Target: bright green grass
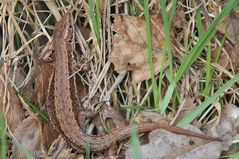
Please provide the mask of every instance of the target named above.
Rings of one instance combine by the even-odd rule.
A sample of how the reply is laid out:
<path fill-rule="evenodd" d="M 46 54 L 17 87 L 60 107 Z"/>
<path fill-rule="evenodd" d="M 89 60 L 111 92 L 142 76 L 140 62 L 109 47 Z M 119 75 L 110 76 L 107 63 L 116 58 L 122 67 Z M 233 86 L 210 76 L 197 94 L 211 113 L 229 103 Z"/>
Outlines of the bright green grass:
<path fill-rule="evenodd" d="M 177 83 L 182 77 L 184 74 L 198 57 L 199 57 L 201 53 L 205 48 L 208 44 L 209 42 L 214 36 L 217 30 L 216 30 L 215 26 L 225 17 L 229 15 L 232 9 L 237 3 L 239 1 L 229 1 L 222 11 L 212 23 L 207 30 L 202 36 L 199 40 L 198 42 L 192 50 L 190 54 L 188 55 L 186 54 L 180 67 L 173 82 L 172 81 L 167 90 L 161 106 L 160 109 L 161 113 L 165 113 L 167 107 L 171 99 Z"/>
<path fill-rule="evenodd" d="M 211 62 L 213 62 L 211 58 L 212 51 L 211 49 L 211 45 L 208 45 L 208 48 L 206 54 L 207 55 L 206 58 L 206 70 L 205 68 L 206 72 L 205 83 L 203 90 L 203 94 L 205 97 L 209 97 L 212 84 L 212 77 L 214 69 L 213 68 L 211 64 Z M 198 10 L 196 14 L 197 26 L 199 37 L 202 37 L 203 33 L 203 27 L 201 14 L 199 10 Z M 220 56 L 220 54 L 223 46 L 222 44 L 219 48 L 218 52 L 217 57 L 215 62 L 217 62 Z"/>
<path fill-rule="evenodd" d="M 198 32 L 199 37 L 202 37 L 204 31 L 203 30 L 202 18 L 200 10 L 197 10 L 196 14 L 196 18 L 197 24 L 196 22 L 197 26 Z"/>
<path fill-rule="evenodd" d="M 174 79 L 173 67 L 172 54 L 170 39 L 170 33 L 171 23 L 168 19 L 166 8 L 166 5 L 164 0 L 160 0 L 159 3 L 162 11 L 163 23 L 165 34 L 165 47 L 164 47 L 167 53 L 168 57 L 169 64 L 170 76 L 171 79 Z M 171 8 L 170 17 L 172 22 L 172 20 L 175 12 L 176 6 L 176 1 L 175 0 L 171 2 L 173 2 L 173 7 L 175 8 Z"/>
<path fill-rule="evenodd" d="M 165 45 L 163 49 L 163 53 L 162 58 L 165 58 L 166 54 L 167 56 L 169 68 L 169 74 L 168 78 L 171 84 L 174 79 L 173 66 L 173 58 L 171 46 L 170 37 L 170 32 L 171 26 L 174 16 L 177 4 L 177 0 L 172 0 L 171 2 L 171 6 L 169 16 L 168 16 L 166 8 L 168 8 L 167 7 L 164 0 L 159 0 L 159 8 L 161 8 L 162 15 L 163 19 L 163 23 L 165 34 Z M 176 108 L 178 95 L 179 94 L 177 90 L 176 91 L 174 90 L 176 96 L 174 96 L 172 104 L 173 104 L 173 108 Z M 162 71 L 160 74 L 159 81 L 160 81 L 159 85 L 160 89 L 159 90 L 161 89 Z M 160 101 L 159 106 L 161 106 L 161 99 Z M 161 72 L 163 69 L 162 67 Z"/>
<path fill-rule="evenodd" d="M 95 12 L 94 5 L 94 0 L 89 0 L 89 8 L 90 16 L 92 20 L 93 30 L 94 31 L 98 44 L 100 41 L 100 5 L 99 0 L 96 0 L 96 10 Z M 96 16 L 95 14 L 96 11 Z"/>
<path fill-rule="evenodd" d="M 190 123 L 202 113 L 208 106 L 216 100 L 222 95 L 223 95 L 223 93 L 232 87 L 235 82 L 239 81 L 239 73 L 236 75 L 219 89 L 209 98 L 208 98 L 201 104 L 196 108 L 189 114 L 182 119 L 177 125 L 179 127 L 184 127 Z"/>
<path fill-rule="evenodd" d="M 206 60 L 206 76 L 205 85 L 203 89 L 204 89 L 203 93 L 205 97 L 208 97 L 210 92 L 211 86 L 211 81 L 213 69 L 211 66 L 211 45 L 208 45 L 208 47 L 206 55 L 207 55 Z M 203 27 L 201 14 L 199 10 L 196 12 L 196 16 L 197 26 L 199 38 L 201 38 L 203 34 Z"/>
<path fill-rule="evenodd" d="M 154 102 L 154 106 L 157 106 L 158 100 L 159 102 L 158 93 L 158 88 L 154 75 L 154 69 L 153 58 L 152 47 L 151 38 L 150 23 L 149 8 L 148 4 L 148 0 L 144 0 L 144 13 L 146 24 L 146 40 L 148 51 L 148 60 L 150 68 L 150 72 L 152 85 L 153 91 Z"/>
<path fill-rule="evenodd" d="M 144 0 L 144 13 L 146 24 L 146 31 L 147 39 L 146 39 L 148 51 L 148 63 L 149 61 L 151 79 L 153 91 L 154 103 L 154 107 L 155 107 L 159 108 L 160 104 L 160 97 L 159 93 L 161 90 L 162 78 L 163 78 L 164 60 L 162 60 L 163 62 L 161 65 L 161 70 L 159 78 L 159 82 L 157 86 L 157 84 L 154 75 L 154 68 L 152 50 L 151 37 L 150 26 L 150 22 L 148 0 Z M 165 2 L 161 0 L 160 3 L 160 5 L 162 9 L 163 20 L 164 24 L 165 34 L 166 39 L 165 40 L 165 46 L 162 51 L 162 58 L 165 59 L 166 57 L 166 52 L 168 56 L 170 75 L 170 79 L 174 79 L 173 70 L 172 53 L 170 41 L 170 28 L 175 11 L 177 2 L 178 1 L 174 0 L 172 1 L 172 5 L 169 21 L 167 15 Z"/>

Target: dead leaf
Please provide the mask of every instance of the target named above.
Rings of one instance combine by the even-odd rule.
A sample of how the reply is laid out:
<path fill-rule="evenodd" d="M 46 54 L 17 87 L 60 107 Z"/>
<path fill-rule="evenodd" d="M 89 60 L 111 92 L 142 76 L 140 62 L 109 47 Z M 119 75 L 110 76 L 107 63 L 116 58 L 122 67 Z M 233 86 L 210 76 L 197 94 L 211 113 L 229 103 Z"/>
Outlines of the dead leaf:
<path fill-rule="evenodd" d="M 137 83 L 150 78 L 150 69 L 148 61 L 148 49 L 146 43 L 146 33 L 145 22 L 144 18 L 125 15 L 114 15 L 114 21 L 113 30 L 117 33 L 113 37 L 113 46 L 112 51 L 108 58 L 114 65 L 114 69 L 119 73 L 123 73 L 127 71 L 132 71 L 132 80 Z M 162 57 L 162 50 L 164 43 L 164 31 L 162 23 L 162 18 L 157 15 L 155 16 L 151 16 L 151 28 L 152 50 L 153 54 L 154 74 L 158 74 L 160 70 Z M 167 65 L 167 61 L 165 61 L 165 66 Z"/>
<path fill-rule="evenodd" d="M 226 32 L 228 37 L 232 42 L 238 46 L 239 46 L 239 6 L 236 11 L 231 13 L 227 19 L 226 19 L 225 23 L 227 27 Z"/>
<path fill-rule="evenodd" d="M 23 146 L 28 150 L 35 153 L 36 152 L 44 154 L 43 153 L 43 148 L 41 132 L 41 127 L 40 123 L 36 118 L 29 116 L 29 117 L 23 120 L 18 126 L 15 130 L 13 134 L 14 136 L 21 146 Z M 18 150 L 14 144 L 13 147 L 13 154 L 14 154 L 16 158 L 25 158 Z"/>
<path fill-rule="evenodd" d="M 7 111 L 5 112 L 4 112 L 6 119 L 7 124 L 10 130 L 13 131 L 15 130 L 19 123 L 23 120 L 24 114 L 23 110 L 21 106 L 21 103 L 18 98 L 15 92 L 12 87 L 8 86 L 7 87 L 6 92 L 5 89 L 5 83 L 4 85 L 2 81 L 0 81 L 0 92 L 3 92 L 1 93 L 0 94 L 0 102 L 1 108 L 0 106 L 0 111 Z"/>
<path fill-rule="evenodd" d="M 48 89 L 51 77 L 51 76 L 53 73 L 53 65 L 51 64 L 43 64 L 43 63 L 39 61 L 34 66 L 32 70 L 32 78 L 27 85 L 22 91 L 25 96 L 29 97 L 30 100 L 33 101 L 42 108 L 42 107 L 44 104 L 47 97 Z"/>
<path fill-rule="evenodd" d="M 48 149 L 54 140 L 56 140 L 56 139 L 59 135 L 59 133 L 53 128 L 54 127 L 49 124 L 50 123 L 45 124 L 47 123 L 43 124 L 42 129 L 42 133 L 44 146 Z"/>
<path fill-rule="evenodd" d="M 223 147 L 221 143 L 219 142 L 213 142 L 207 143 L 207 141 L 199 138 L 191 137 L 175 134 L 165 130 L 161 129 L 159 129 L 152 131 L 149 135 L 149 143 L 145 145 L 141 146 L 141 150 L 143 158 L 146 159 L 165 159 L 163 158 L 172 159 L 177 158 L 184 159 L 188 158 L 201 159 L 201 158 L 210 159 L 219 158 L 221 151 L 222 147 Z M 126 152 L 126 158 L 128 159 L 132 158 L 132 149 L 128 149 Z M 209 150 L 213 150 L 214 151 L 209 151 Z"/>
<path fill-rule="evenodd" d="M 229 155 L 238 151 L 238 148 L 235 148 L 235 146 L 233 146 L 233 140 L 237 141 L 239 137 L 239 108 L 236 106 L 232 104 L 227 104 L 229 105 L 226 105 L 221 114 L 219 123 L 216 125 L 213 123 L 209 124 L 206 126 L 207 134 L 211 134 L 214 136 L 222 136 L 223 138 L 224 149 L 224 153 L 225 155 Z"/>
<path fill-rule="evenodd" d="M 28 98 L 39 106 L 41 110 L 46 110 L 44 107 L 47 97 L 49 84 L 50 82 L 51 76 L 53 73 L 53 67 L 52 63 L 43 63 L 43 61 L 38 60 L 36 64 L 34 66 L 32 70 L 32 77 L 28 84 L 27 85 L 22 91 L 27 98 L 28 96 Z M 47 149 L 58 136 L 59 133 L 52 128 L 49 123 L 43 123 L 42 129 L 43 141 L 43 142 Z"/>
<path fill-rule="evenodd" d="M 229 69 L 233 69 L 235 72 L 236 74 L 239 70 L 239 64 L 237 60 L 239 57 L 239 46 L 235 45 L 233 45 L 227 41 L 226 41 L 224 45 L 224 47 L 226 51 L 227 52 L 223 51 L 222 51 L 219 59 L 217 63 L 224 67 L 224 68 Z M 217 58 L 218 50 L 220 48 L 216 48 L 212 53 L 212 59 L 215 60 Z"/>
<path fill-rule="evenodd" d="M 219 124 L 215 126 L 209 125 L 207 126 L 211 128 L 212 129 L 208 130 L 208 133 L 212 134 L 216 136 L 228 136 L 235 139 L 235 140 L 239 138 L 239 108 L 236 106 L 232 104 L 229 104 L 228 106 L 227 104 L 221 115 L 220 119 Z"/>
<path fill-rule="evenodd" d="M 175 15 L 173 19 L 172 24 L 174 28 L 178 28 L 178 29 L 183 27 L 185 24 L 185 13 L 183 9 L 184 8 L 177 8 L 175 12 Z"/>
<path fill-rule="evenodd" d="M 223 21 L 223 22 L 226 27 L 226 29 L 220 28 L 219 26 L 219 30 L 225 34 L 226 36 L 230 41 L 226 40 L 224 46 L 224 47 L 226 51 L 227 52 L 223 51 L 222 52 L 218 62 L 221 65 L 225 68 L 229 69 L 233 69 L 235 72 L 236 74 L 239 70 L 239 64 L 237 59 L 239 59 L 239 12 L 239 8 L 233 13 L 231 13 L 229 17 Z M 212 55 L 212 59 L 216 59 L 217 55 L 217 49 L 216 48 Z"/>

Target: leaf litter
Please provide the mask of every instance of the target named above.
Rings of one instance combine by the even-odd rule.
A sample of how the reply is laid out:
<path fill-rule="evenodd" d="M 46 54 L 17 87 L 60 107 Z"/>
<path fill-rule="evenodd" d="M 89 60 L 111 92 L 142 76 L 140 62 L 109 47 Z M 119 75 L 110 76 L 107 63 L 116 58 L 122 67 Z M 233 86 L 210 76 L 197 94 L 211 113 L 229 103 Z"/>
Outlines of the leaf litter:
<path fill-rule="evenodd" d="M 35 70 L 41 64 L 37 63 L 31 64 L 32 57 L 40 53 L 52 34 L 52 28 L 54 28 L 55 20 L 50 20 L 46 23 L 49 13 L 53 13 L 56 18 L 63 13 L 62 11 L 71 8 L 80 9 L 74 12 L 76 24 L 84 25 L 88 33 L 91 19 L 87 9 L 87 3 L 62 3 L 56 0 L 55 4 L 48 2 L 27 2 L 32 5 L 17 12 L 9 20 L 10 9 L 6 2 L 0 12 L 6 17 L 1 20 L 1 25 L 8 32 L 1 32 L 1 36 L 9 41 L 0 41 L 3 46 L 0 62 L 1 70 L 1 87 L 0 101 L 9 101 L 1 104 L 6 120 L 8 132 L 14 132 L 13 136 L 25 147 L 31 152 L 39 155 L 63 158 L 84 158 L 73 150 L 65 145 L 67 145 L 49 125 L 36 118 L 35 114 L 21 103 L 10 86 L 22 90 L 29 98 L 37 103 L 45 111 L 44 104 L 51 71 L 50 68 L 42 68 Z M 162 118 L 152 112 L 137 115 L 137 111 L 122 109 L 121 106 L 129 104 L 136 105 L 146 105 L 151 102 L 142 98 L 151 96 L 150 89 L 146 86 L 145 81 L 150 79 L 147 49 L 144 17 L 133 14 L 126 9 L 124 14 L 113 14 L 109 12 L 114 6 L 117 13 L 125 9 L 128 4 L 138 8 L 143 8 L 137 0 L 133 2 L 125 1 L 114 3 L 110 6 L 101 1 L 102 25 L 102 32 L 101 46 L 96 43 L 93 32 L 85 38 L 83 42 L 77 36 L 76 52 L 86 57 L 86 50 L 90 49 L 92 59 L 90 65 L 92 70 L 79 76 L 82 83 L 81 89 L 98 88 L 93 96 L 100 96 L 97 101 L 91 104 L 101 107 L 98 103 L 102 100 L 116 80 L 117 74 L 127 73 L 126 77 L 119 84 L 112 93 L 112 108 L 116 110 L 112 114 L 110 110 L 103 112 L 103 119 L 99 116 L 94 119 L 88 119 L 87 123 L 92 120 L 93 126 L 86 124 L 90 134 L 96 129 L 103 134 L 115 127 L 124 125 L 125 121 L 121 117 L 113 118 L 123 113 L 126 119 L 130 120 L 135 117 L 136 121 L 146 121 L 165 122 L 165 116 Z M 238 99 L 236 91 L 225 94 L 225 98 L 220 99 L 222 103 L 234 103 L 235 105 L 227 104 L 221 112 L 213 105 L 215 111 L 201 120 L 196 120 L 192 122 L 199 127 L 203 127 L 205 133 L 214 136 L 223 136 L 227 140 L 221 143 L 215 142 L 208 143 L 200 139 L 178 135 L 162 130 L 156 130 L 150 133 L 148 144 L 140 146 L 145 158 L 158 158 L 162 157 L 175 158 L 205 157 L 205 153 L 212 158 L 219 158 L 223 150 L 225 156 L 230 155 L 229 151 L 233 141 L 238 140 L 238 107 L 236 106 Z M 197 38 L 195 32 L 194 10 L 189 9 L 196 7 L 191 1 L 186 3 L 179 1 L 170 34 L 174 59 L 175 71 L 177 71 L 178 65 L 183 62 L 182 58 L 188 51 L 187 45 L 197 43 Z M 213 74 L 211 92 L 215 91 L 217 85 L 221 85 L 223 81 L 215 82 L 219 79 L 226 80 L 220 73 L 225 72 L 230 75 L 238 72 L 238 35 L 237 31 L 238 15 L 236 11 L 225 20 L 228 29 L 218 29 L 221 34 L 225 34 L 229 40 L 225 40 L 221 55 L 217 63 L 219 70 Z M 182 90 L 180 96 L 187 99 L 183 105 L 183 99 L 178 100 L 178 105 L 182 105 L 182 109 L 175 110 L 171 105 L 166 122 L 175 123 L 186 114 L 203 101 L 200 88 L 204 81 L 199 70 L 204 69 L 199 59 L 186 74 L 182 81 L 186 81 L 186 85 L 182 83 L 177 86 Z M 162 18 L 158 10 L 158 4 L 151 0 L 151 24 L 153 49 L 153 60 L 155 68 L 154 74 L 157 78 L 161 69 L 162 55 L 162 50 L 164 46 L 164 31 Z M 127 149 L 127 144 L 103 153 L 92 154 L 92 158 L 100 158 L 104 156 L 119 157 L 126 152 L 126 158 L 130 158 L 130 152 L 131 148 Z M 99 76 L 108 60 L 113 63 L 97 88 L 96 86 Z M 212 10 L 215 4 L 209 2 L 204 5 L 209 8 L 210 16 L 219 12 Z M 12 143 L 8 148 L 13 150 L 13 154 L 19 158 L 23 157 Z M 162 97 L 168 85 L 168 81 L 163 73 Z M 216 44 L 212 57 L 216 58 L 220 45 Z M 31 31 L 35 29 L 39 31 L 43 29 L 44 37 Z M 5 26 L 8 22 L 12 28 L 16 29 L 19 35 Z M 166 58 L 162 71 L 167 68 L 168 62 Z M 85 91 L 81 96 L 86 96 L 89 91 Z M 23 7 L 26 2 L 18 1 Z M 111 121 L 109 125 L 106 124 L 108 117 Z M 16 42 L 10 40 L 13 34 Z M 9 70 L 13 71 L 13 76 L 8 74 Z M 61 14 L 55 8 L 61 8 Z M 29 74 L 33 74 L 33 78 L 29 79 Z M 184 111 L 185 105 L 190 108 Z M 34 45 L 38 39 L 38 47 Z M 12 47 L 13 51 L 9 49 L 8 44 Z M 9 67 L 17 64 L 19 67 Z M 112 14 L 114 20 L 109 19 Z M 21 42 L 17 44 L 17 37 Z M 140 139 L 147 139 L 147 135 Z M 19 44 L 24 48 L 18 48 Z M 45 4 L 50 8 L 44 7 Z M 147 107 L 141 108 L 147 110 Z M 104 129 L 108 131 L 99 130 Z"/>
<path fill-rule="evenodd" d="M 117 32 L 113 36 L 113 44 L 112 51 L 108 57 L 110 61 L 114 64 L 114 70 L 119 73 L 123 73 L 127 71 L 132 71 L 132 81 L 137 83 L 146 80 L 150 79 L 150 72 L 148 62 L 148 49 L 146 43 L 145 21 L 143 17 L 139 17 L 124 15 L 115 15 L 114 20 L 113 31 Z M 164 43 L 164 35 L 161 34 L 165 32 L 164 31 L 162 21 L 162 19 L 158 16 L 152 16 L 151 19 L 157 26 L 151 24 L 152 33 L 153 61 L 155 68 L 155 75 L 159 73 L 161 65 L 162 50 Z"/>

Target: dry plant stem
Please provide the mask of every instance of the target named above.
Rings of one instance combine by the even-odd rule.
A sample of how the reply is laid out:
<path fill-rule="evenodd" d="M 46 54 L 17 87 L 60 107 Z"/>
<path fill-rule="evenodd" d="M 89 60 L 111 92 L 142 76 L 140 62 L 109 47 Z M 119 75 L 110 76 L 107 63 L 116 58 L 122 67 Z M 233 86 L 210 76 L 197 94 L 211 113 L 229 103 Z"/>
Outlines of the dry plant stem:
<path fill-rule="evenodd" d="M 77 95 L 75 77 L 69 78 L 73 71 L 73 46 L 74 40 L 73 26 L 70 14 L 68 13 L 63 16 L 61 20 L 57 23 L 53 40 L 53 44 L 54 48 L 55 56 L 54 72 L 52 78 L 49 90 L 48 102 L 47 103 L 48 113 L 52 123 L 57 131 L 69 142 L 72 147 L 79 151 L 83 151 L 88 143 L 92 151 L 100 151 L 105 149 L 109 147 L 117 141 L 129 137 L 132 130 L 130 126 L 118 129 L 109 134 L 102 136 L 91 136 L 84 133 L 81 128 L 78 124 L 76 117 L 75 111 L 77 106 L 76 102 L 78 97 Z M 187 130 L 179 128 L 174 127 L 169 125 L 163 125 L 156 123 L 144 123 L 142 124 L 137 124 L 136 129 L 138 133 L 151 131 L 158 128 L 164 129 L 175 133 L 202 138 L 208 140 L 218 140 L 218 139 L 200 134 Z"/>

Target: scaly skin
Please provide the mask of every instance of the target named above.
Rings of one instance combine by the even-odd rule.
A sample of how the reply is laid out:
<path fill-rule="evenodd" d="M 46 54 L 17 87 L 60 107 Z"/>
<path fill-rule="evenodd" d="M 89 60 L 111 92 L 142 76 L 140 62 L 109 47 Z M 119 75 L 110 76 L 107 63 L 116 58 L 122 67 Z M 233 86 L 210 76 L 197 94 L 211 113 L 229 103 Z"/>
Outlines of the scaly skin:
<path fill-rule="evenodd" d="M 50 86 L 49 96 L 48 101 L 48 112 L 51 122 L 54 126 L 57 131 L 69 142 L 72 147 L 79 151 L 84 150 L 86 145 L 89 144 L 92 151 L 100 151 L 105 149 L 109 147 L 117 141 L 124 139 L 130 136 L 131 130 L 132 128 L 129 126 L 121 128 L 115 130 L 111 133 L 103 136 L 91 136 L 84 133 L 78 124 L 76 117 L 75 110 L 77 106 L 75 101 L 77 100 L 76 83 L 74 77 L 69 78 L 73 71 L 73 41 L 73 25 L 71 22 L 71 16 L 67 12 L 57 24 L 56 27 L 53 40 L 53 44 L 55 55 L 54 73 L 52 79 Z M 155 129 L 164 129 L 175 133 L 198 137 L 201 138 L 214 141 L 219 139 L 200 134 L 187 130 L 179 128 L 174 127 L 169 125 L 163 125 L 155 123 L 144 123 L 136 125 L 136 129 L 138 133 L 151 131 Z"/>

